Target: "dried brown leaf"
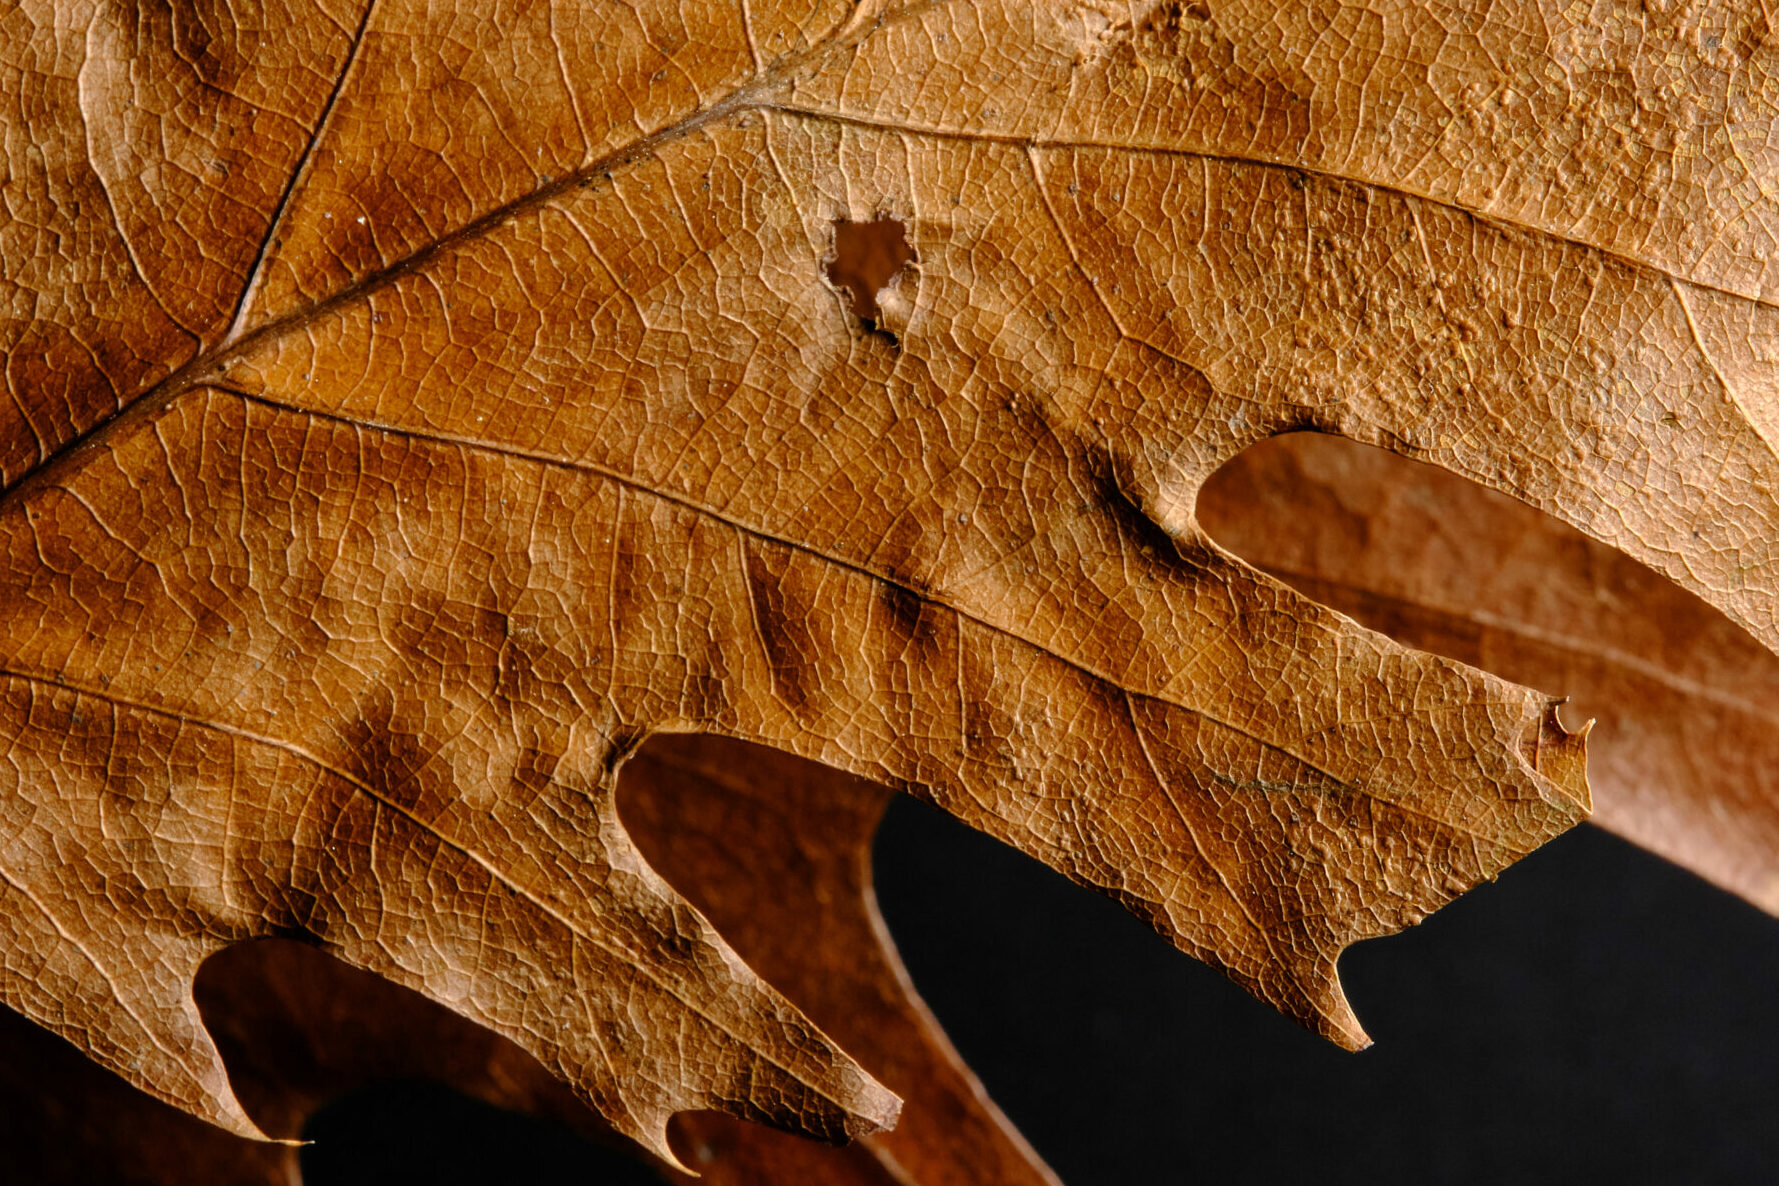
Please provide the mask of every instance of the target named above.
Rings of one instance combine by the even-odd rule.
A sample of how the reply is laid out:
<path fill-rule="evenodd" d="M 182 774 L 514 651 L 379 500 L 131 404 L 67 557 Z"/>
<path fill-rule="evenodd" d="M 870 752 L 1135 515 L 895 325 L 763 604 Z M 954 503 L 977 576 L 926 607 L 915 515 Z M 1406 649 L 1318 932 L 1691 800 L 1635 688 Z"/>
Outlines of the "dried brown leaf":
<path fill-rule="evenodd" d="M 189 996 L 198 963 L 243 937 L 298 931 L 517 1040 L 657 1153 L 670 1113 L 712 1106 L 835 1139 L 888 1124 L 895 1100 L 753 972 L 641 858 L 612 806 L 616 771 L 648 734 L 699 731 L 755 741 L 915 793 L 1126 902 L 1177 944 L 1343 1044 L 1363 1042 L 1334 972 L 1346 944 L 1410 924 L 1584 814 L 1581 753 L 1542 695 L 1391 642 L 1226 555 L 1201 534 L 1192 509 L 1204 478 L 1251 442 L 1288 428 L 1322 427 L 1432 462 L 1532 503 L 1674 579 L 1774 646 L 1774 384 L 1773 37 L 1763 14 L 1738 5 L 1580 13 L 1539 3 L 1377 7 L 1019 2 L 634 4 L 616 10 L 415 1 L 251 11 L 189 4 L 135 22 L 69 0 L 33 0 L 6 15 L 8 330 L 0 585 L 7 1000 L 161 1097 L 248 1132 Z M 836 223 L 902 223 L 913 259 L 879 292 L 870 333 L 830 278 Z"/>

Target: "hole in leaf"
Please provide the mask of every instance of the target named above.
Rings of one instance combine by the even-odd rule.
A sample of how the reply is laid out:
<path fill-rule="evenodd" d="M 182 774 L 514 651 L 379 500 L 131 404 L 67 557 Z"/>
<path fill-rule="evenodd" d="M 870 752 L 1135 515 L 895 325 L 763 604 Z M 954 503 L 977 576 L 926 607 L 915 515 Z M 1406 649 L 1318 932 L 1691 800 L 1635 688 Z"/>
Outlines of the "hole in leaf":
<path fill-rule="evenodd" d="M 851 297 L 851 309 L 868 332 L 882 332 L 879 327 L 882 313 L 876 297 L 915 255 L 906 237 L 906 226 L 898 219 L 883 217 L 866 222 L 836 220 L 833 255 L 828 265 L 828 277 L 835 286 L 846 289 Z"/>

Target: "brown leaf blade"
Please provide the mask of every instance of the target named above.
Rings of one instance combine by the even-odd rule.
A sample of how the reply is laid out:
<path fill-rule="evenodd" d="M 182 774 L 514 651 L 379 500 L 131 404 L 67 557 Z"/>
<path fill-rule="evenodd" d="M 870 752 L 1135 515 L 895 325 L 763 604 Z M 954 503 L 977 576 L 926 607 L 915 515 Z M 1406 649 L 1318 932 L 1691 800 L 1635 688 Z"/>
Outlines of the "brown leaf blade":
<path fill-rule="evenodd" d="M 238 1105 L 190 994 L 199 963 L 228 942 L 280 929 L 317 935 L 356 964 L 372 966 L 505 1033 L 525 1033 L 529 1048 L 583 1088 L 616 1128 L 665 1156 L 665 1125 L 674 1111 L 725 1104 L 744 1116 L 792 1118 L 808 1132 L 837 1138 L 893 1122 L 897 1103 L 765 986 L 635 856 L 615 823 L 580 805 L 534 800 L 529 809 L 549 813 L 571 845 L 552 843 L 548 830 L 509 822 L 528 859 L 507 864 L 359 782 L 279 743 L 199 727 L 107 698 L 58 692 L 10 678 L 5 735 L 19 753 L 42 753 L 57 736 L 63 768 L 20 770 L 13 800 L 38 816 L 9 839 L 7 884 L 15 927 L 36 920 L 39 932 L 16 942 L 43 961 L 10 990 L 9 1002 L 38 1017 L 53 1008 L 95 1057 L 181 1106 L 245 1136 L 260 1132 Z M 182 874 L 171 886 L 131 876 L 131 855 L 154 847 L 156 864 Z M 26 849 L 80 844 L 86 859 L 45 866 Z M 575 869 L 567 884 L 537 889 L 526 881 L 544 863 Z M 678 1081 L 666 1071 L 687 1062 L 678 1045 L 696 1045 L 699 1058 Z M 276 789 L 270 800 L 243 802 L 246 787 Z M 672 1021 L 652 1026 L 628 1022 L 630 1013 Z M 652 1070 L 627 1076 L 613 1058 Z M 193 824 L 228 821 L 220 836 Z M 95 778 L 93 758 L 111 769 Z"/>
<path fill-rule="evenodd" d="M 671 1141 L 705 1181 L 736 1186 L 799 1182 L 1003 1186 L 1047 1186 L 1056 1180 L 1000 1115 L 953 1051 L 909 983 L 872 901 L 869 846 L 890 791 L 781 754 L 710 737 L 658 737 L 624 766 L 620 795 L 625 825 L 654 864 L 697 905 L 746 959 L 908 1101 L 897 1129 L 838 1150 L 708 1112 L 676 1116 Z M 604 1144 L 613 1135 L 537 1062 L 508 1041 L 416 995 L 285 939 L 232 947 L 203 967 L 195 993 L 247 1111 L 267 1131 L 296 1137 L 316 1109 L 372 1082 L 427 1077 L 494 1104 L 566 1122 Z M 32 1073 L 0 1080 L 4 1108 L 28 1121 L 34 1140 L 0 1149 L 0 1172 L 22 1173 L 46 1186 L 118 1177 L 157 1183 L 290 1181 L 295 1152 L 250 1145 L 176 1114 L 104 1073 L 16 1015 L 0 1035 L 12 1064 Z"/>
<path fill-rule="evenodd" d="M 1535 504 L 1668 574 L 1774 645 L 1773 310 L 1763 252 L 1773 208 L 1759 184 L 1770 50 L 1743 14 L 1730 41 L 1678 57 L 1685 28 L 1611 24 L 1594 42 L 1539 5 L 1456 16 L 1401 2 L 1352 35 L 1384 89 L 1346 89 L 1314 10 L 1261 30 L 1247 8 L 953 4 L 638 6 L 598 27 L 542 7 L 513 12 L 509 48 L 416 42 L 417 9 L 379 5 L 328 56 L 307 139 L 254 183 L 277 200 L 215 257 L 253 262 L 185 277 L 233 320 L 137 351 L 110 311 L 92 332 L 152 366 L 26 446 L 0 510 L 0 665 L 9 675 L 6 862 L 19 945 L 47 962 L 0 992 L 162 1095 L 243 1129 L 183 987 L 205 953 L 242 938 L 300 927 L 351 961 L 450 1002 L 554 1064 L 619 1126 L 660 1150 L 669 1112 L 713 1105 L 835 1138 L 888 1122 L 891 1097 L 762 982 L 639 857 L 612 804 L 614 771 L 653 732 L 707 732 L 765 744 L 922 796 L 1127 903 L 1173 941 L 1342 1044 L 1364 1042 L 1334 972 L 1346 944 L 1407 925 L 1585 815 L 1581 753 L 1544 696 L 1388 641 L 1213 548 L 1193 516 L 1200 484 L 1242 447 L 1285 428 L 1320 426 L 1429 460 Z M 875 296 L 883 333 L 865 333 L 828 277 L 837 224 L 882 218 L 905 226 L 914 260 Z M 26 334 L 17 444 L 38 412 L 74 407 Z M 28 293 L 73 309 L 78 271 L 45 264 Z M 1568 66 L 1585 59 L 1580 122 L 1550 118 Z M 1613 71 L 1638 78 L 1639 132 L 1601 141 L 1624 112 Z M 1681 173 L 1639 171 L 1669 141 L 1687 146 Z M 65 86 L 45 108 L 58 136 L 76 125 Z M 1567 181 L 1567 162 L 1612 198 L 1598 205 Z"/>
<path fill-rule="evenodd" d="M 7 216 L 0 224 L 0 299 L 5 401 L 0 403 L 0 482 L 8 487 L 225 337 L 289 182 L 348 58 L 366 4 L 302 0 L 217 4 L 202 0 L 139 4 L 33 1 L 9 7 L 0 36 L 0 128 L 0 193 Z"/>
<path fill-rule="evenodd" d="M 1641 263 L 1691 283 L 1771 304 L 1779 281 L 1779 226 L 1769 181 L 1779 164 L 1769 132 L 1779 108 L 1779 45 L 1767 10 L 1724 1 L 1656 11 L 1623 3 L 1582 11 L 1544 0 L 1439 7 L 1414 0 L 1390 0 L 1361 10 L 1311 4 L 1284 10 L 1260 0 L 1222 3 L 983 0 L 972 5 L 926 5 L 885 26 L 838 69 L 794 79 L 787 106 L 928 134 L 1068 146 L 1149 150 L 1192 159 L 1276 165 L 1409 195 Z M 921 85 L 886 85 L 889 78 L 917 79 Z"/>
<path fill-rule="evenodd" d="M 1198 510 L 1219 541 L 1312 596 L 1410 645 L 1444 654 L 1571 699 L 1576 717 L 1594 717 L 1589 778 L 1597 801 L 1593 821 L 1670 859 L 1771 912 L 1779 910 L 1779 793 L 1774 724 L 1779 715 L 1779 661 L 1716 611 L 1635 562 L 1519 504 L 1433 469 L 1310 434 L 1292 434 L 1244 453 L 1206 485 Z"/>

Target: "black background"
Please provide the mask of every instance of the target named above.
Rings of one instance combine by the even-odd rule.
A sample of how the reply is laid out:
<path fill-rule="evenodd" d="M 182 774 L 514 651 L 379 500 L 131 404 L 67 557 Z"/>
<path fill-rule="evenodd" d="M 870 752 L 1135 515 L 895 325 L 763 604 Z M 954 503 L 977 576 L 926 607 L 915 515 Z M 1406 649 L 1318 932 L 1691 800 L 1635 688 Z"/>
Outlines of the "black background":
<path fill-rule="evenodd" d="M 1142 1182 L 1499 1183 L 1779 1183 L 1779 922 L 1654 857 L 1588 826 L 1574 830 L 1405 934 L 1355 946 L 1341 963 L 1349 998 L 1377 1045 L 1355 1056 L 1311 1036 L 1173 948 L 1117 906 L 925 806 L 903 798 L 892 807 L 877 842 L 879 900 L 915 980 L 967 1061 L 1068 1186 Z M 558 1130 L 416 1085 L 396 1085 L 341 1100 L 314 1119 L 304 1160 L 309 1186 L 405 1182 L 652 1183 L 647 1174 Z"/>

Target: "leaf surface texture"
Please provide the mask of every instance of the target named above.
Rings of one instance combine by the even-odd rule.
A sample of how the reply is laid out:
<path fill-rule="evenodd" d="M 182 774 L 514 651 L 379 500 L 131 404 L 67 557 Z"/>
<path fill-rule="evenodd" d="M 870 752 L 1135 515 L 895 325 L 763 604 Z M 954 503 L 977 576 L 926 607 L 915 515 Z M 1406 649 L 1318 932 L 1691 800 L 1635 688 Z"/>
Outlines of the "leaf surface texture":
<path fill-rule="evenodd" d="M 143 1087 L 238 1131 L 250 1131 L 190 998 L 204 958 L 245 937 L 298 934 L 511 1037 L 661 1156 L 671 1113 L 713 1107 L 836 1140 L 891 1124 L 897 1100 L 760 976 L 641 856 L 613 805 L 618 769 L 652 733 L 708 733 L 765 745 L 928 800 L 1126 903 L 1175 943 L 1341 1044 L 1364 1043 L 1334 970 L 1346 944 L 1407 926 L 1587 813 L 1581 742 L 1558 725 L 1550 697 L 1380 636 L 1212 544 L 1193 510 L 1205 479 L 1257 439 L 1313 426 L 1432 463 L 1535 506 L 1671 579 L 1772 648 L 1775 601 L 1774 38 L 1747 5 L 1574 13 L 1551 4 L 1311 6 L 1102 2 L 431 4 L 122 8 L 31 0 L 5 16 L 6 405 L 0 408 L 0 857 L 10 953 L 0 995 Z M 832 278 L 839 224 L 899 224 L 907 260 L 867 302 Z"/>

